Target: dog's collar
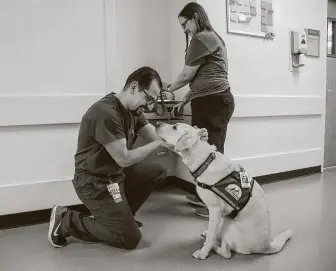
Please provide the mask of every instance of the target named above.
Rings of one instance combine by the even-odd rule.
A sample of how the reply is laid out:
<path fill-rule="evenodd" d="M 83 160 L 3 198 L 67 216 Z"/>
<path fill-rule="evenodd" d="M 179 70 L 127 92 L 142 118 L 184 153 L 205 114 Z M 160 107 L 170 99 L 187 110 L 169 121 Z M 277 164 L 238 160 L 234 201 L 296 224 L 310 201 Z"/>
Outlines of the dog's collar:
<path fill-rule="evenodd" d="M 196 179 L 205 171 L 216 157 L 216 153 L 214 152 L 212 152 L 208 157 L 204 163 L 195 171 L 190 174 Z"/>

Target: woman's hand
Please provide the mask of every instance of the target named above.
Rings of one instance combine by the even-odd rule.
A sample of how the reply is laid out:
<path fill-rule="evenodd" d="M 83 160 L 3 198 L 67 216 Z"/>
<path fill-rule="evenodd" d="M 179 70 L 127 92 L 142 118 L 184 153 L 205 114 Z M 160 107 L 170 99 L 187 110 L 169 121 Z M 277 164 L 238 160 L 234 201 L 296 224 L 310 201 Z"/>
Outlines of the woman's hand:
<path fill-rule="evenodd" d="M 163 84 L 162 89 L 162 91 L 167 92 L 169 92 L 168 87 L 171 85 L 163 81 L 162 84 Z"/>
<path fill-rule="evenodd" d="M 181 102 L 173 106 L 172 110 L 171 111 L 171 115 L 174 117 L 178 115 L 184 107 L 185 106 L 183 102 Z"/>

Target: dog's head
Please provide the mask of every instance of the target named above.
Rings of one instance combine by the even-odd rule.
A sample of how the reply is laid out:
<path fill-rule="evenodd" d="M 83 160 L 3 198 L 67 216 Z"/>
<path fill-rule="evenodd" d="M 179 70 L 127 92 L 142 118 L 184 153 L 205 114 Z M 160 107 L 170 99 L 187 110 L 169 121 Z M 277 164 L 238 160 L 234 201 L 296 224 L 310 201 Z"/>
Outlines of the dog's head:
<path fill-rule="evenodd" d="M 156 127 L 156 132 L 159 137 L 166 142 L 174 146 L 176 152 L 181 152 L 184 150 L 190 149 L 200 138 L 199 133 L 198 135 L 199 130 L 187 124 L 183 123 L 177 123 L 173 125 L 167 124 L 168 123 L 157 122 Z"/>

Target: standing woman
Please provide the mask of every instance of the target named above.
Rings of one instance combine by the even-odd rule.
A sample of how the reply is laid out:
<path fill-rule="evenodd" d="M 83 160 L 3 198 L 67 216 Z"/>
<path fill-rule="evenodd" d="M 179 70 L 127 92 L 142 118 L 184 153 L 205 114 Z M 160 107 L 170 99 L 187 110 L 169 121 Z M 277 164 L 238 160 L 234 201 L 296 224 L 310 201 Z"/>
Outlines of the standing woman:
<path fill-rule="evenodd" d="M 190 89 L 181 102 L 175 106 L 172 112 L 179 112 L 187 103 L 191 102 L 192 118 L 192 125 L 201 128 L 206 128 L 209 134 L 209 138 L 208 142 L 216 146 L 219 152 L 224 153 L 224 144 L 226 137 L 227 127 L 235 108 L 234 98 L 230 90 L 230 85 L 228 79 L 228 67 L 227 52 L 225 44 L 221 37 L 215 32 L 211 25 L 207 15 L 203 7 L 196 2 L 189 2 L 182 10 L 177 17 L 186 36 L 186 47 L 185 64 L 182 71 L 172 83 L 166 87 L 166 91 L 173 92 L 183 87 L 189 83 Z M 188 196 L 187 198 L 191 203 L 203 207 L 196 210 L 196 214 L 205 217 L 209 216 L 208 210 L 200 199 L 196 196 Z M 192 38 L 188 47 L 189 37 Z"/>

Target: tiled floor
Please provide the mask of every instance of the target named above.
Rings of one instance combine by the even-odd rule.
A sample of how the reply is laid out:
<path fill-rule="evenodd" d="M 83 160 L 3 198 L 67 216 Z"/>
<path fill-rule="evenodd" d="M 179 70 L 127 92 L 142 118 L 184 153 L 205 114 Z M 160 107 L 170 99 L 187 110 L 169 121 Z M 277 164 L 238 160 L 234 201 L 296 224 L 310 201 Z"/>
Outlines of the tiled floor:
<path fill-rule="evenodd" d="M 246 256 L 234 254 L 230 261 L 214 254 L 204 261 L 200 261 L 192 258 L 192 253 L 203 245 L 199 234 L 207 227 L 207 220 L 196 217 L 193 208 L 187 204 L 183 193 L 179 191 L 161 191 L 154 193 L 143 207 L 137 218 L 144 223 L 143 238 L 138 248 L 133 251 L 120 250 L 100 244 L 86 244 L 73 239 L 67 247 L 60 249 L 55 249 L 50 246 L 47 239 L 48 224 L 44 224 L 8 230 L 0 231 L 0 271 L 52 271 L 57 270 L 70 271 L 114 271 L 151 270 L 170 271 L 205 270 L 284 271 L 336 271 L 336 214 L 335 210 L 336 198 L 336 168 L 320 174 L 271 184 L 263 185 L 268 199 L 271 212 L 273 232 L 277 232 L 285 228 L 292 228 L 294 232 L 293 237 L 279 254 L 269 256 L 259 255 L 250 255 Z"/>

